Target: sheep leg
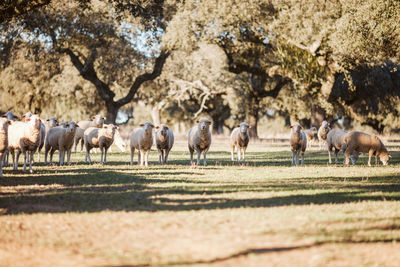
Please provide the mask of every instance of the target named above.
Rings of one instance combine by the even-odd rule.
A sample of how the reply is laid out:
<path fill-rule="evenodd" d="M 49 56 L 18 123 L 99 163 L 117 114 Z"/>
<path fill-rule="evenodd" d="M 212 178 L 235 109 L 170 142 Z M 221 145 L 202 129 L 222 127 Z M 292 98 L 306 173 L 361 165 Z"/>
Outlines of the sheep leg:
<path fill-rule="evenodd" d="M 49 162 L 51 166 L 53 164 L 52 159 L 53 161 L 53 156 L 55 152 L 55 150 L 53 147 L 50 151 L 50 162 Z"/>
<path fill-rule="evenodd" d="M 131 147 L 131 151 L 130 156 L 131 156 L 130 161 L 130 165 L 133 165 L 133 161 L 135 149 L 134 147 Z"/>
<path fill-rule="evenodd" d="M 335 148 L 335 164 L 338 164 L 338 154 L 340 150 L 339 150 Z"/>
<path fill-rule="evenodd" d="M 63 162 L 63 158 L 62 160 L 63 156 L 63 150 L 62 147 L 59 151 L 59 166 L 62 166 Z"/>
<path fill-rule="evenodd" d="M 80 152 L 84 151 L 83 150 L 84 143 L 84 139 L 82 138 L 81 137 L 80 144 L 81 142 L 81 147 Z"/>
<path fill-rule="evenodd" d="M 27 151 L 26 150 L 21 152 L 24 154 L 24 158 L 23 171 L 24 173 L 26 171 L 27 157 Z M 17 157 L 18 159 L 18 156 Z"/>
<path fill-rule="evenodd" d="M 296 152 L 292 151 L 292 165 L 295 165 L 295 153 Z"/>
<path fill-rule="evenodd" d="M 145 166 L 148 167 L 148 159 L 150 150 L 151 149 L 145 151 Z"/>
<path fill-rule="evenodd" d="M 71 148 L 67 150 L 67 162 L 68 160 L 67 164 L 70 165 L 71 165 L 70 161 L 71 153 L 72 148 Z"/>
<path fill-rule="evenodd" d="M 242 151 L 243 151 L 242 160 L 243 158 L 243 163 L 247 162 L 246 161 L 245 158 L 246 147 L 244 147 Z"/>
<path fill-rule="evenodd" d="M 204 151 L 203 154 L 204 157 L 203 162 L 204 166 L 207 166 L 206 157 L 207 151 Z"/>
<path fill-rule="evenodd" d="M 168 159 L 169 151 L 171 150 L 167 149 L 165 150 L 165 154 L 164 163 L 167 164 L 168 164 Z"/>
<path fill-rule="evenodd" d="M 201 151 L 199 150 L 197 150 L 197 164 L 195 165 L 200 165 L 200 163 Z"/>
<path fill-rule="evenodd" d="M 301 152 L 302 160 L 301 161 L 301 165 L 304 165 L 304 151 Z"/>
<path fill-rule="evenodd" d="M 328 146 L 328 153 L 329 161 L 328 161 L 330 165 L 332 163 L 331 156 L 332 150 L 332 146 Z"/>
<path fill-rule="evenodd" d="M 33 164 L 34 154 L 35 151 L 30 151 L 30 155 L 29 160 L 30 161 L 29 164 L 29 172 L 32 173 L 33 173 L 32 164 Z"/>
<path fill-rule="evenodd" d="M 162 164 L 162 149 L 158 149 L 159 155 L 159 164 Z"/>
<path fill-rule="evenodd" d="M 139 148 L 138 150 L 138 165 L 140 165 L 141 159 L 141 153 Z"/>
<path fill-rule="evenodd" d="M 45 155 L 44 164 L 47 164 L 47 160 L 49 149 L 49 147 L 47 146 L 45 146 Z"/>
<path fill-rule="evenodd" d="M 231 146 L 231 161 L 234 161 L 234 152 L 235 146 Z"/>
<path fill-rule="evenodd" d="M 348 147 L 347 149 L 346 147 L 345 156 L 345 165 L 348 165 L 349 163 L 349 158 L 353 151 L 352 149 Z"/>
<path fill-rule="evenodd" d="M 165 153 L 163 148 L 161 151 L 161 156 L 162 164 L 165 164 Z"/>
<path fill-rule="evenodd" d="M 104 164 L 106 164 L 107 160 L 107 152 L 108 148 L 106 146 L 104 149 Z"/>
<path fill-rule="evenodd" d="M 63 151 L 60 151 L 60 154 L 62 154 L 61 161 L 61 165 L 60 166 L 65 164 L 65 157 L 66 151 L 64 148 Z"/>
<path fill-rule="evenodd" d="M 378 156 L 376 152 L 375 157 L 375 165 L 379 165 Z"/>
<path fill-rule="evenodd" d="M 144 150 L 142 149 L 140 149 L 140 166 L 143 166 L 144 164 L 144 159 L 145 161 L 144 155 L 145 157 Z"/>
<path fill-rule="evenodd" d="M 92 163 L 90 157 L 90 150 L 87 146 L 86 151 L 86 158 L 85 159 L 87 163 L 91 164 Z"/>
<path fill-rule="evenodd" d="M 193 156 L 194 150 L 189 147 L 190 155 L 190 163 L 192 166 L 193 162 Z"/>
<path fill-rule="evenodd" d="M 369 166 L 371 166 L 371 158 L 373 154 L 373 150 L 370 150 L 369 152 L 368 165 Z"/>
<path fill-rule="evenodd" d="M 298 150 L 296 153 L 296 165 L 299 165 L 299 156 L 300 152 Z"/>
<path fill-rule="evenodd" d="M 15 163 L 16 159 L 15 156 L 15 152 L 13 148 L 12 150 L 8 151 L 11 153 L 13 165 L 13 170 L 17 170 L 17 165 Z"/>
<path fill-rule="evenodd" d="M 103 147 L 100 147 L 101 157 L 100 163 L 103 164 L 104 164 L 103 159 L 103 155 L 104 155 L 103 151 Z"/>
<path fill-rule="evenodd" d="M 241 155 L 240 157 L 241 150 L 240 146 L 237 146 L 237 159 L 238 163 L 240 163 L 240 159 Z"/>
<path fill-rule="evenodd" d="M 78 152 L 77 151 L 78 140 L 76 139 L 78 139 L 75 135 L 73 145 L 74 149 L 74 153 Z"/>

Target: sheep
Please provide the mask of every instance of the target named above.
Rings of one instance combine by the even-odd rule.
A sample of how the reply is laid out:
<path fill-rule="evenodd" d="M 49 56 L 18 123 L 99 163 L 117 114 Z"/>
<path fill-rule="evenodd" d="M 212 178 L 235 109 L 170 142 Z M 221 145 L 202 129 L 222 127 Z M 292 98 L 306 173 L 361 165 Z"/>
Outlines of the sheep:
<path fill-rule="evenodd" d="M 16 121 L 20 118 L 11 111 L 7 111 L 6 113 L 1 116 L 5 118 L 6 118 L 10 121 Z M 3 165 L 4 167 L 8 167 L 9 163 L 9 151 L 7 147 L 4 153 L 3 160 L 4 161 L 0 161 L 0 165 Z"/>
<path fill-rule="evenodd" d="M 138 165 L 139 163 L 142 167 L 144 163 L 147 168 L 148 164 L 148 156 L 153 143 L 153 131 L 154 125 L 150 122 L 146 122 L 142 124 L 140 124 L 141 128 L 138 128 L 133 131 L 130 136 L 130 140 L 131 156 L 130 164 L 133 165 L 133 160 L 135 149 L 137 149 L 139 153 L 138 154 Z"/>
<path fill-rule="evenodd" d="M 67 153 L 67 164 L 70 165 L 70 160 L 72 147 L 76 130 L 78 126 L 74 121 L 70 121 L 72 122 L 67 123 L 65 127 L 63 126 L 57 126 L 49 129 L 46 136 L 45 145 L 45 164 L 47 164 L 47 155 L 50 150 L 50 164 L 52 164 L 53 153 L 57 150 L 59 151 L 59 164 L 60 166 L 64 165 L 65 161 L 65 153 Z"/>
<path fill-rule="evenodd" d="M 8 144 L 8 126 L 13 122 L 4 117 L 0 117 L 0 177 L 3 177 L 3 173 L 2 169 L 3 163 L 2 165 L 3 159 L 7 150 Z"/>
<path fill-rule="evenodd" d="M 101 158 L 100 163 L 105 165 L 107 161 L 107 152 L 109 148 L 112 144 L 114 140 L 114 136 L 116 131 L 120 128 L 112 124 L 103 124 L 102 128 L 92 127 L 87 128 L 84 132 L 84 143 L 86 150 L 85 161 L 91 164 L 90 154 L 90 150 L 95 147 L 100 149 L 101 154 Z M 104 154 L 104 160 L 102 159 Z"/>
<path fill-rule="evenodd" d="M 348 165 L 349 163 L 349 157 L 354 151 L 358 152 L 369 153 L 368 166 L 371 166 L 371 159 L 372 155 L 375 155 L 375 164 L 378 165 L 378 155 L 384 166 L 388 164 L 391 157 L 388 153 L 386 148 L 382 142 L 377 136 L 357 131 L 353 131 L 345 135 L 344 140 L 346 145 L 345 156 L 345 164 Z"/>
<path fill-rule="evenodd" d="M 78 124 L 79 128 L 77 130 L 75 134 L 74 143 L 74 152 L 76 152 L 79 141 L 81 141 L 81 151 L 83 150 L 84 140 L 84 131 L 90 127 L 93 127 L 102 128 L 104 123 L 104 117 L 101 115 L 96 115 L 92 117 L 92 121 L 85 120 L 83 121 L 79 121 Z"/>
<path fill-rule="evenodd" d="M 37 149 L 38 155 L 38 162 L 40 162 L 40 153 L 42 148 L 43 148 L 45 140 L 46 132 L 46 128 L 42 120 L 41 119 L 40 132 L 40 136 L 39 145 Z M 24 119 L 30 118 L 33 114 L 30 112 L 28 112 L 22 115 L 23 120 Z"/>
<path fill-rule="evenodd" d="M 236 147 L 237 151 L 237 160 L 239 164 L 241 156 L 241 151 L 243 151 L 243 155 L 242 158 L 244 163 L 245 161 L 245 154 L 249 141 L 250 138 L 248 130 L 251 127 L 245 122 L 241 122 L 238 127 L 233 130 L 230 137 L 231 153 L 231 160 L 234 161 L 234 150 Z"/>
<path fill-rule="evenodd" d="M 48 119 L 45 119 L 47 120 L 41 123 L 43 123 L 45 127 L 46 133 L 47 134 L 50 129 L 54 127 L 56 127 L 60 125 L 57 119 L 53 116 Z"/>
<path fill-rule="evenodd" d="M 307 146 L 310 147 L 311 147 L 311 143 L 315 140 L 315 135 L 317 135 L 318 131 L 319 130 L 315 127 L 311 127 L 310 129 L 307 129 L 303 131 L 306 135 L 307 139 Z"/>
<path fill-rule="evenodd" d="M 291 130 L 290 139 L 290 145 L 292 153 L 292 165 L 299 165 L 299 154 L 301 151 L 302 159 L 301 164 L 304 165 L 304 155 L 307 145 L 307 139 L 305 134 L 302 130 L 301 131 L 302 127 L 299 123 L 295 123 L 290 126 Z"/>
<path fill-rule="evenodd" d="M 340 150 L 344 153 L 346 149 L 346 145 L 344 142 L 344 138 L 347 133 L 348 132 L 338 129 L 333 129 L 328 132 L 326 141 L 328 146 L 329 164 L 331 164 L 332 163 L 331 158 L 332 148 L 335 148 L 335 162 L 337 165 L 338 161 L 338 157 L 337 156 Z M 359 153 L 355 151 L 350 155 L 350 158 L 353 164 L 354 165 L 358 159 L 359 155 Z M 345 161 L 342 162 L 345 163 Z"/>
<path fill-rule="evenodd" d="M 201 118 L 196 121 L 197 125 L 191 128 L 188 133 L 188 146 L 190 153 L 190 160 L 191 166 L 193 163 L 193 154 L 195 150 L 197 153 L 197 165 L 200 165 L 200 158 L 202 151 L 204 156 L 203 163 L 205 167 L 207 165 L 206 158 L 206 154 L 210 147 L 212 139 L 211 134 L 209 127 L 211 125 L 211 121 L 206 118 Z"/>
<path fill-rule="evenodd" d="M 166 125 L 162 124 L 162 125 L 156 127 L 156 129 L 158 129 L 155 134 L 156 144 L 159 154 L 159 163 L 162 164 L 167 164 L 168 162 L 168 156 L 171 149 L 174 143 L 174 135 L 172 130 Z"/>
<path fill-rule="evenodd" d="M 326 140 L 328 132 L 331 130 L 330 125 L 331 124 L 326 121 L 323 121 L 321 124 L 320 128 L 318 130 L 318 134 L 317 132 L 319 143 L 319 148 L 321 149 L 324 144 L 326 144 Z"/>
<path fill-rule="evenodd" d="M 30 173 L 33 173 L 32 165 L 33 159 L 33 155 L 39 145 L 40 137 L 41 122 L 38 115 L 35 114 L 25 119 L 25 122 L 20 122 L 16 121 L 9 126 L 8 133 L 9 150 L 13 158 L 13 169 L 17 171 L 18 164 L 18 160 L 21 153 L 25 154 L 24 155 L 24 161 L 23 170 L 26 171 L 27 157 L 28 156 L 29 163 L 29 169 Z M 18 150 L 16 159 L 14 151 L 16 149 Z"/>

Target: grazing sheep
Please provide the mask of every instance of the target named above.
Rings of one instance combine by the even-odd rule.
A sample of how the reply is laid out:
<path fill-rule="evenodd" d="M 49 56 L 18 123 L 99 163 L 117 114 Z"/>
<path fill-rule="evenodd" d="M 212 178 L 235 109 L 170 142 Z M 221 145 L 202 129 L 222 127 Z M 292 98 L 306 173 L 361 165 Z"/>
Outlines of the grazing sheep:
<path fill-rule="evenodd" d="M 337 156 L 340 151 L 344 152 L 346 149 L 346 145 L 344 142 L 344 138 L 347 133 L 348 132 L 338 129 L 333 129 L 328 132 L 326 141 L 328 146 L 329 164 L 331 164 L 332 163 L 331 158 L 332 148 L 335 148 L 335 162 L 337 165 L 338 161 L 338 157 Z M 350 158 L 353 164 L 354 165 L 358 159 L 359 153 L 355 151 L 350 156 Z M 345 161 L 342 162 L 345 163 Z"/>
<path fill-rule="evenodd" d="M 143 166 L 143 162 L 147 168 L 148 164 L 148 157 L 151 147 L 153 143 L 153 131 L 154 125 L 150 122 L 145 122 L 144 124 L 140 124 L 141 128 L 138 128 L 134 130 L 131 134 L 130 139 L 131 157 L 130 164 L 133 165 L 133 160 L 135 149 L 137 149 L 139 153 L 138 154 L 138 164 L 140 164 L 140 166 Z"/>
<path fill-rule="evenodd" d="M 92 121 L 85 120 L 83 121 L 79 121 L 78 124 L 79 128 L 77 130 L 75 134 L 74 143 L 74 152 L 76 152 L 79 141 L 81 141 L 81 151 L 83 151 L 84 137 L 84 131 L 90 127 L 102 128 L 104 123 L 104 117 L 101 115 L 96 115 L 92 117 Z"/>
<path fill-rule="evenodd" d="M 301 131 L 302 127 L 299 123 L 295 123 L 290 126 L 291 130 L 290 139 L 290 145 L 292 153 L 292 165 L 299 165 L 299 154 L 301 151 L 302 159 L 301 164 L 304 165 L 304 153 L 306 149 L 307 145 L 307 139 L 305 134 L 302 130 Z"/>
<path fill-rule="evenodd" d="M 168 156 L 171 149 L 174 143 L 174 135 L 172 130 L 166 125 L 162 124 L 162 125 L 156 127 L 156 129 L 160 129 L 155 132 L 156 144 L 159 154 L 159 163 L 162 164 L 167 164 L 168 162 Z"/>
<path fill-rule="evenodd" d="M 8 130 L 8 134 L 9 150 L 12 156 L 13 160 L 13 169 L 17 171 L 18 164 L 18 160 L 21 153 L 25 154 L 24 155 L 24 164 L 23 169 L 25 172 L 28 159 L 29 161 L 29 169 L 31 173 L 33 172 L 32 167 L 33 155 L 39 145 L 40 137 L 41 122 L 39 116 L 34 114 L 29 117 L 25 119 L 25 122 L 15 122 L 10 125 Z M 18 150 L 16 159 L 14 151 L 16 149 Z"/>
<path fill-rule="evenodd" d="M 319 143 L 319 148 L 322 149 L 322 147 L 326 144 L 326 140 L 328 132 L 331 130 L 330 125 L 327 121 L 323 121 L 321 124 L 320 128 L 318 130 L 318 134 L 317 132 Z"/>
<path fill-rule="evenodd" d="M 388 153 L 386 148 L 380 139 L 376 136 L 357 131 L 353 131 L 344 136 L 344 141 L 346 145 L 345 156 L 345 164 L 348 165 L 349 163 L 349 157 L 354 151 L 358 152 L 369 153 L 368 165 L 371 166 L 371 159 L 372 155 L 375 155 L 375 162 L 378 166 L 378 155 L 384 166 L 388 164 L 391 157 Z"/>
<path fill-rule="evenodd" d="M 191 160 L 191 164 L 193 164 L 193 154 L 195 150 L 197 153 L 197 165 L 200 165 L 200 156 L 203 151 L 204 158 L 203 163 L 205 167 L 207 165 L 206 158 L 206 154 L 210 147 L 212 139 L 211 134 L 209 127 L 211 125 L 211 121 L 206 118 L 201 118 L 196 121 L 197 125 L 191 128 L 188 133 L 188 146 L 190 153 Z"/>
<path fill-rule="evenodd" d="M 306 135 L 307 139 L 307 147 L 311 147 L 311 143 L 315 140 L 315 135 L 317 135 L 318 131 L 319 130 L 315 127 L 311 127 L 310 129 L 307 129 L 303 131 Z"/>
<path fill-rule="evenodd" d="M 45 164 L 47 164 L 47 155 L 50 150 L 50 164 L 52 164 L 53 153 L 57 150 L 59 151 L 59 164 L 60 166 L 64 165 L 65 161 L 65 153 L 67 153 L 67 164 L 70 165 L 70 159 L 74 138 L 75 133 L 78 126 L 75 122 L 72 121 L 66 124 L 66 126 L 56 127 L 50 128 L 46 135 L 45 146 Z"/>
<path fill-rule="evenodd" d="M 3 159 L 7 150 L 8 144 L 8 126 L 13 122 L 4 117 L 0 117 L 0 177 L 3 177 L 3 173 L 2 169 L 3 163 L 2 165 Z"/>
<path fill-rule="evenodd" d="M 249 141 L 250 138 L 248 130 L 250 127 L 246 122 L 242 122 L 238 127 L 233 130 L 230 137 L 231 153 L 231 160 L 234 161 L 234 151 L 236 147 L 237 153 L 237 161 L 240 162 L 241 155 L 241 151 L 243 151 L 243 155 L 242 158 L 244 163 L 245 161 L 245 154 Z"/>
<path fill-rule="evenodd" d="M 101 153 L 101 157 L 100 164 L 106 164 L 107 160 L 107 152 L 109 148 L 112 144 L 114 140 L 114 136 L 116 131 L 120 128 L 111 124 L 103 124 L 102 128 L 92 127 L 87 128 L 84 133 L 84 142 L 86 150 L 86 154 L 85 159 L 86 162 L 91 163 L 90 154 L 90 150 L 93 148 L 99 148 Z M 102 159 L 104 154 L 104 160 Z"/>
<path fill-rule="evenodd" d="M 19 120 L 19 117 L 15 115 L 12 111 L 8 111 L 1 117 L 7 118 L 8 121 L 15 121 Z M 0 166 L 1 164 L 5 167 L 8 167 L 9 163 L 9 151 L 7 146 L 6 149 L 4 153 L 3 160 L 4 161 L 0 161 Z"/>

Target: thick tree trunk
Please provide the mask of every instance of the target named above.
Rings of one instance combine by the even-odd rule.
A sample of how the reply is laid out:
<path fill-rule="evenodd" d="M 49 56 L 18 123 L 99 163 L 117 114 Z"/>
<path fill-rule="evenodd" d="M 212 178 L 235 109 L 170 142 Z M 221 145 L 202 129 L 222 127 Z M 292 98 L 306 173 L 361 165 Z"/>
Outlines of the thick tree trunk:
<path fill-rule="evenodd" d="M 212 125 L 212 134 L 215 135 L 223 134 L 223 130 L 224 122 L 219 116 L 216 116 L 212 117 L 213 122 Z"/>
<path fill-rule="evenodd" d="M 250 127 L 249 132 L 250 138 L 254 139 L 258 139 L 258 133 L 257 129 L 259 116 L 259 100 L 255 100 L 249 112 L 249 123 Z"/>
<path fill-rule="evenodd" d="M 119 106 L 114 102 L 106 102 L 107 113 L 106 116 L 106 123 L 111 124 L 115 124 L 117 116 L 119 110 Z"/>
<path fill-rule="evenodd" d="M 155 124 L 156 126 L 161 124 L 160 113 L 160 111 L 157 105 L 153 107 L 151 113 L 152 118 L 154 126 Z"/>
<path fill-rule="evenodd" d="M 314 127 L 312 126 L 319 128 L 322 122 L 325 118 L 325 112 L 322 108 L 318 107 L 320 106 L 312 105 L 311 110 L 311 122 L 309 126 L 310 127 Z"/>

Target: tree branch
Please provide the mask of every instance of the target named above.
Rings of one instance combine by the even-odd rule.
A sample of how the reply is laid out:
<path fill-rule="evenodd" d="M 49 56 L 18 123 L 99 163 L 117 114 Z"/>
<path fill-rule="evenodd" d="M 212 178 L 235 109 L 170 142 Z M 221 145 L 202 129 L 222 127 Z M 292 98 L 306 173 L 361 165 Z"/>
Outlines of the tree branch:
<path fill-rule="evenodd" d="M 156 59 L 152 73 L 145 73 L 140 75 L 136 78 L 127 95 L 116 102 L 119 107 L 120 107 L 128 103 L 132 100 L 134 96 L 137 92 L 140 87 L 144 82 L 156 79 L 161 73 L 165 62 L 166 62 L 166 60 L 170 54 L 170 52 L 162 51 L 158 58 Z"/>

